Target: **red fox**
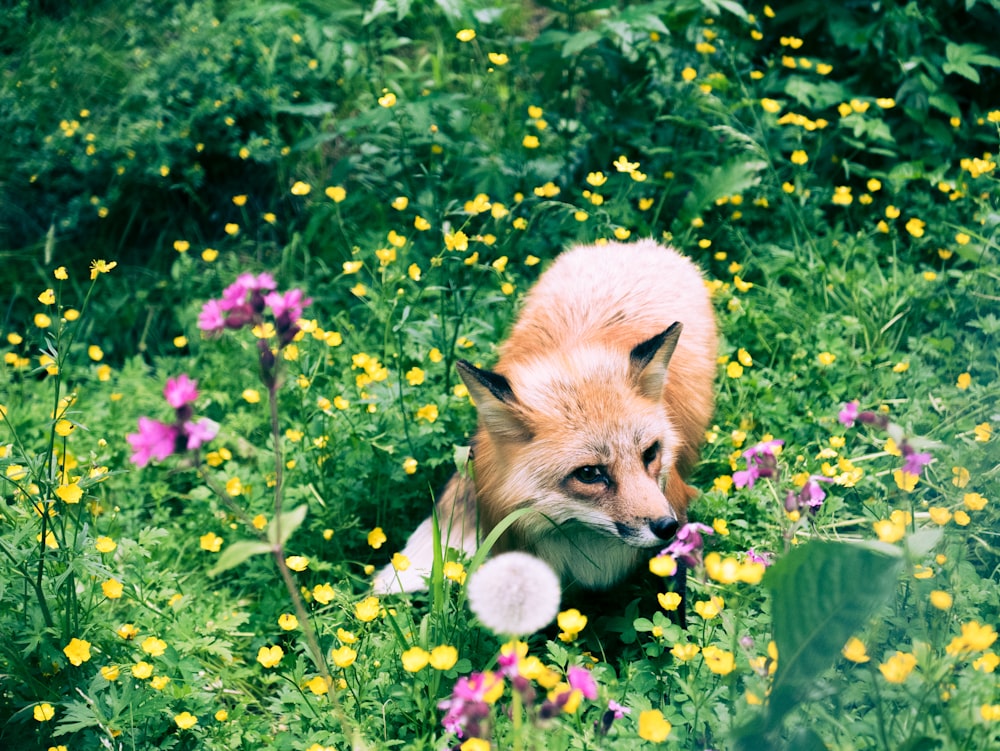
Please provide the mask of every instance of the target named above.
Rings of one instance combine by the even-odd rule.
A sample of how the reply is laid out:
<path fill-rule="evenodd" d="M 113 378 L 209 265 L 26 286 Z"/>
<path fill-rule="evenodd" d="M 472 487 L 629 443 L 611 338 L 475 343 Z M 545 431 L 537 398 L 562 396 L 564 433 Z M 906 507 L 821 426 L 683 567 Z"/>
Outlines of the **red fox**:
<path fill-rule="evenodd" d="M 491 372 L 460 360 L 456 366 L 476 405 L 479 424 L 472 443 L 473 478 L 459 472 L 449 481 L 437 503 L 437 520 L 446 546 L 474 552 L 479 541 L 514 509 L 531 508 L 505 532 L 492 552 L 516 549 L 530 552 L 549 563 L 567 587 L 599 590 L 611 588 L 650 558 L 686 522 L 688 503 L 697 492 L 684 481 L 696 462 L 714 406 L 717 336 L 710 294 L 696 265 L 673 250 L 646 239 L 638 243 L 575 247 L 561 254 L 528 293 L 522 311 Z M 413 534 L 402 552 L 412 564 L 405 572 L 386 567 L 375 577 L 376 592 L 421 591 L 432 563 L 432 519 L 427 519 Z"/>

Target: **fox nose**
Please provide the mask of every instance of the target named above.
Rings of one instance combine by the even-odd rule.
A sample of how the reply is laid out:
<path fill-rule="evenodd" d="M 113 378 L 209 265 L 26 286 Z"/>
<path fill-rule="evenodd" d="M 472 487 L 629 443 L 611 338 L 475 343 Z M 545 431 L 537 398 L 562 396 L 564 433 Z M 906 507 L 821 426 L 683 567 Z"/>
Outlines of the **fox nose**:
<path fill-rule="evenodd" d="M 677 520 L 671 517 L 662 517 L 652 521 L 650 524 L 651 531 L 660 539 L 667 541 L 673 538 L 679 527 Z"/>

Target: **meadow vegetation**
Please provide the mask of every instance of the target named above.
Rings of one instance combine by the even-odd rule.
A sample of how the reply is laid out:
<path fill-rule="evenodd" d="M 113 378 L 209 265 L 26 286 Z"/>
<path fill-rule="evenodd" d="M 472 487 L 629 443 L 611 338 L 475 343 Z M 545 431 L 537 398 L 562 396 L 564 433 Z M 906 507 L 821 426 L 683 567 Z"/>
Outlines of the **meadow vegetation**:
<path fill-rule="evenodd" d="M 997 0 L 773 4 L 734 0 L 486 2 L 482 0 L 18 2 L 0 8 L 0 128 L 0 248 L 4 297 L 0 387 L 0 744 L 17 749 L 635 749 L 988 749 L 1000 746 L 997 627 L 1000 608 L 1000 170 L 1000 68 Z M 538 586 L 538 612 L 559 613 L 546 630 L 505 612 L 504 576 L 536 577 L 530 564 L 490 579 L 486 555 L 441 557 L 425 595 L 374 597 L 370 583 L 375 567 L 409 565 L 398 553 L 450 473 L 464 466 L 476 412 L 452 365 L 461 357 L 489 367 L 526 289 L 565 245 L 654 237 L 686 252 L 704 269 L 721 325 L 717 413 L 692 481 L 700 490 L 687 535 L 601 608 L 557 603 Z M 686 625 L 670 582 L 678 561 L 689 563 Z M 495 611 L 476 606 L 478 570 Z"/>

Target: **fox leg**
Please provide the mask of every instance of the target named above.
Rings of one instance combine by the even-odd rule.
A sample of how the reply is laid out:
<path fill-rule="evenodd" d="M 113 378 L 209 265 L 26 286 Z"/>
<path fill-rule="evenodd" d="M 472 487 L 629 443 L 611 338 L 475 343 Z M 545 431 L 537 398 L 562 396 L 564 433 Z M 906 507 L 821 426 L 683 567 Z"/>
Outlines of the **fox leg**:
<path fill-rule="evenodd" d="M 427 578 L 431 573 L 434 557 L 434 523 L 438 524 L 444 553 L 449 547 L 461 550 L 471 557 L 479 547 L 475 487 L 471 478 L 456 473 L 448 482 L 436 506 L 436 518 L 432 516 L 425 519 L 411 535 L 401 553 L 410 560 L 410 566 L 404 571 L 397 571 L 390 563 L 375 576 L 373 586 L 375 594 L 388 594 L 427 590 Z"/>

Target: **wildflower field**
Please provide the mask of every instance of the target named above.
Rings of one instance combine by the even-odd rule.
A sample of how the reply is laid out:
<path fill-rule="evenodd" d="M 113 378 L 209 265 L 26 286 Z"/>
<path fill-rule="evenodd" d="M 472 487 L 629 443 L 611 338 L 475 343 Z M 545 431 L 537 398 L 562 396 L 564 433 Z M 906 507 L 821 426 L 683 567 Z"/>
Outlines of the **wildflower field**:
<path fill-rule="evenodd" d="M 763 4 L 749 0 L 536 0 L 85 1 L 13 0 L 0 8 L 0 240 L 2 297 L 0 408 L 0 747 L 12 749 L 455 749 L 872 749 L 984 751 L 1000 747 L 1000 266 L 1000 4 L 995 0 Z M 453 365 L 461 358 L 489 368 L 527 289 L 560 250 L 575 243 L 628 242 L 649 236 L 680 249 L 704 270 L 720 326 L 716 414 L 691 481 L 700 491 L 688 523 L 626 587 L 566 602 L 537 560 L 448 552 L 437 559 L 427 593 L 373 595 L 373 572 L 411 565 L 399 552 L 453 471 L 465 471 L 476 410 Z M 676 592 L 680 566 L 688 570 L 685 598 Z"/>

